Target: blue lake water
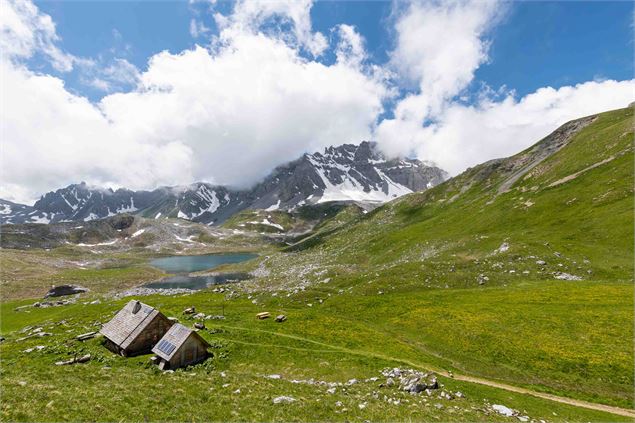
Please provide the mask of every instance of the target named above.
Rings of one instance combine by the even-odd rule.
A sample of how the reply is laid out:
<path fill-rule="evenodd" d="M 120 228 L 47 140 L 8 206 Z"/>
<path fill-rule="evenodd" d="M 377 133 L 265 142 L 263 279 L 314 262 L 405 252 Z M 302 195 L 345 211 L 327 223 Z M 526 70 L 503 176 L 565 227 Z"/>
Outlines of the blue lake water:
<path fill-rule="evenodd" d="M 209 286 L 235 282 L 247 279 L 250 277 L 248 273 L 226 273 L 210 276 L 189 276 L 187 273 L 213 269 L 223 264 L 237 263 L 245 261 L 256 257 L 256 254 L 244 253 L 228 253 L 226 254 L 219 254 L 192 256 L 177 256 L 167 257 L 153 260 L 149 263 L 155 267 L 175 275 L 164 278 L 144 285 L 145 287 L 157 289 L 164 289 L 183 288 L 196 290 L 203 289 Z"/>
<path fill-rule="evenodd" d="M 195 272 L 206 270 L 211 270 L 223 264 L 238 263 L 257 257 L 257 254 L 243 253 L 227 253 L 225 254 L 218 254 L 191 256 L 174 256 L 155 259 L 150 262 L 151 265 L 172 274 Z"/>

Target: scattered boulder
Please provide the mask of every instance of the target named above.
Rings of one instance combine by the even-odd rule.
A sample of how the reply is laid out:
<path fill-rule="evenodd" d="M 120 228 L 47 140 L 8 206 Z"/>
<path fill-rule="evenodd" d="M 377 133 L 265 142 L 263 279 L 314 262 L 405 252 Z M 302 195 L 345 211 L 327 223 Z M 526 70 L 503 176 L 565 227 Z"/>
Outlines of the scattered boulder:
<path fill-rule="evenodd" d="M 76 301 L 68 300 L 59 300 L 52 302 L 53 301 L 48 301 L 36 302 L 30 306 L 28 305 L 19 307 L 14 310 L 18 311 L 21 309 L 29 307 L 40 308 L 45 308 L 50 307 L 61 306 L 71 304 L 72 304 Z"/>
<path fill-rule="evenodd" d="M 60 285 L 58 286 L 54 286 L 45 294 L 44 298 L 64 296 L 77 294 L 89 291 L 87 288 L 82 287 L 74 285 Z"/>
<path fill-rule="evenodd" d="M 30 338 L 37 337 L 52 336 L 52 333 L 46 332 L 39 332 L 35 333 L 32 333 L 24 337 L 19 338 L 15 341 L 17 342 L 20 342 Z"/>
<path fill-rule="evenodd" d="M 269 318 L 271 316 L 270 312 L 261 312 L 256 315 L 257 319 L 261 320 Z"/>
<path fill-rule="evenodd" d="M 206 318 L 207 317 L 206 314 L 202 313 L 198 313 L 193 316 L 194 319 L 201 319 L 201 320 Z"/>
<path fill-rule="evenodd" d="M 175 323 L 179 322 L 179 319 L 175 317 L 168 317 L 168 320 Z"/>
<path fill-rule="evenodd" d="M 440 397 L 445 399 L 447 400 L 451 400 L 455 397 L 452 394 L 444 391 L 442 391 L 440 395 Z"/>
<path fill-rule="evenodd" d="M 87 362 L 91 359 L 91 355 L 89 354 L 85 354 L 87 355 L 82 356 L 78 358 L 77 358 L 75 362 L 79 363 L 83 363 Z"/>
<path fill-rule="evenodd" d="M 207 320 L 224 320 L 225 318 L 225 316 L 221 315 L 208 315 L 204 318 Z"/>
<path fill-rule="evenodd" d="M 89 333 L 85 333 L 78 336 L 77 337 L 76 339 L 80 341 L 83 341 L 94 338 L 97 334 L 97 332 L 87 332 Z"/>
<path fill-rule="evenodd" d="M 536 263 L 537 264 L 541 266 L 542 266 L 546 265 L 546 261 L 542 260 L 537 260 Z"/>
<path fill-rule="evenodd" d="M 509 243 L 505 242 L 503 242 L 495 252 L 496 253 L 503 253 L 508 251 L 510 247 Z"/>
<path fill-rule="evenodd" d="M 205 329 L 205 324 L 203 323 L 197 322 L 195 323 L 194 324 L 194 328 L 197 329 Z"/>
<path fill-rule="evenodd" d="M 419 393 L 425 390 L 427 386 L 426 385 L 425 383 L 416 383 L 409 388 L 409 392 L 414 393 Z"/>
<path fill-rule="evenodd" d="M 493 410 L 502 415 L 509 417 L 511 417 L 517 414 L 515 411 L 503 405 L 497 404 L 495 404 L 491 406 Z"/>
<path fill-rule="evenodd" d="M 572 275 L 568 273 L 563 272 L 559 272 L 555 274 L 555 278 L 560 280 L 575 281 L 579 281 L 583 279 L 580 276 Z"/>
<path fill-rule="evenodd" d="M 292 397 L 288 396 L 280 396 L 275 398 L 274 397 L 273 402 L 274 404 L 291 403 L 296 401 L 296 399 Z"/>
<path fill-rule="evenodd" d="M 390 387 L 398 383 L 400 390 L 414 394 L 433 389 L 438 389 L 439 385 L 436 378 L 432 373 L 425 373 L 411 369 L 403 369 L 395 368 L 393 369 L 385 369 L 382 373 L 382 375 L 388 378 L 384 386 Z"/>
<path fill-rule="evenodd" d="M 280 323 L 286 321 L 287 319 L 286 315 L 280 314 L 282 315 L 278 315 L 275 319 L 276 322 Z"/>
<path fill-rule="evenodd" d="M 76 357 L 70 360 L 56 362 L 55 365 L 69 365 L 77 363 L 85 363 L 89 361 L 90 361 L 91 357 L 90 353 L 80 357 Z"/>
<path fill-rule="evenodd" d="M 183 314 L 193 314 L 197 311 L 196 310 L 194 306 L 190 307 L 189 307 L 183 310 Z"/>
<path fill-rule="evenodd" d="M 477 278 L 478 284 L 480 285 L 484 285 L 488 280 L 489 282 L 489 277 L 483 274 L 479 274 Z"/>

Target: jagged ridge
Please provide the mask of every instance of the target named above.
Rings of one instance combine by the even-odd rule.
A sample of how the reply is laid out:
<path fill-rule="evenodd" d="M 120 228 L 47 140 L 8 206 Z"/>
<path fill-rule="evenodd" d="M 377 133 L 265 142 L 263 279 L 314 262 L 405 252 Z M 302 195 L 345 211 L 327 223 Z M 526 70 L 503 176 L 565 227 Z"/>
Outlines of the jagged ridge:
<path fill-rule="evenodd" d="M 150 191 L 115 190 L 89 186 L 85 183 L 76 184 L 45 194 L 32 207 L 4 201 L 0 203 L 0 218 L 3 223 L 42 223 L 66 221 L 88 221 L 111 216 L 121 213 L 132 213 L 151 218 L 176 217 L 208 224 L 219 224 L 238 212 L 246 209 L 289 210 L 302 205 L 334 201 L 352 202 L 370 208 L 406 194 L 435 186 L 447 179 L 447 173 L 440 169 L 412 159 L 387 159 L 377 148 L 375 143 L 364 141 L 360 145 L 346 144 L 336 147 L 329 147 L 322 153 L 305 154 L 300 158 L 277 168 L 261 182 L 250 190 L 238 190 L 202 182 L 180 187 L 163 187 Z"/>

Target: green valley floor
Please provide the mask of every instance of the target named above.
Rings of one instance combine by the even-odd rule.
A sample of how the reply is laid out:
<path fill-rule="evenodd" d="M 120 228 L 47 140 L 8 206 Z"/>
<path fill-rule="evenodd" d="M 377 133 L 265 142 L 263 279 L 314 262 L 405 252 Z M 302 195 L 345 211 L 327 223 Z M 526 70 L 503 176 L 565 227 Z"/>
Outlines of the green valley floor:
<path fill-rule="evenodd" d="M 149 362 L 149 355 L 131 358 L 118 357 L 104 348 L 99 338 L 77 342 L 76 335 L 95 330 L 127 301 L 92 297 L 79 299 L 75 304 L 48 308 L 16 307 L 34 302 L 26 300 L 2 304 L 2 396 L 2 417 L 4 421 L 115 420 L 336 420 L 361 421 L 365 420 L 518 421 L 519 417 L 535 421 L 632 421 L 633 413 L 621 411 L 610 413 L 536 397 L 520 389 L 610 406 L 627 410 L 633 399 L 631 333 L 622 329 L 632 327 L 633 288 L 628 284 L 592 282 L 555 282 L 539 285 L 530 283 L 470 292 L 461 288 L 397 292 L 380 295 L 324 295 L 309 306 L 300 301 L 268 295 L 234 294 L 203 292 L 190 295 L 144 297 L 140 299 L 189 326 L 195 321 L 181 312 L 191 306 L 208 315 L 225 314 L 225 320 L 205 320 L 206 329 L 199 332 L 212 344 L 213 357 L 205 363 L 172 373 L 162 373 Z M 435 371 L 443 388 L 415 395 L 385 385 L 382 369 L 393 368 Z M 289 317 L 283 324 L 254 318 L 261 310 Z M 90 353 L 89 363 L 57 367 L 55 362 Z M 496 404 L 518 411 L 515 417 L 507 417 L 491 408 Z M 273 404 L 277 397 L 293 397 L 293 402 Z M 496 384 L 513 385 L 515 392 L 495 388 Z M 615 300 L 596 301 L 607 292 Z M 36 336 L 43 331 L 51 336 Z"/>

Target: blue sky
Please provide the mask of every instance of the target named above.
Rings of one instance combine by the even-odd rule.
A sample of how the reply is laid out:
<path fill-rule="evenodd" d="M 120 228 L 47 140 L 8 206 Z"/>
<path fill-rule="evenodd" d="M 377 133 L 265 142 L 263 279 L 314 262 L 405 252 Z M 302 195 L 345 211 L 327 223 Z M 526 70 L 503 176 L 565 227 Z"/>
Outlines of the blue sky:
<path fill-rule="evenodd" d="M 0 70 L 0 127 L 3 137 L 1 198 L 29 203 L 47 191 L 81 181 L 100 186 L 145 189 L 203 181 L 240 188 L 253 185 L 282 163 L 329 146 L 375 139 L 385 155 L 414 157 L 434 163 L 453 175 L 489 159 L 511 155 L 529 146 L 568 120 L 625 106 L 635 99 L 633 60 L 633 2 L 507 2 L 503 0 L 421 0 L 383 1 L 239 0 L 235 2 L 191 1 L 65 1 L 1 0 L 3 12 L 0 16 Z"/>
<path fill-rule="evenodd" d="M 633 75 L 633 4 L 627 1 L 607 2 L 529 2 L 512 2 L 502 22 L 487 35 L 491 41 L 489 62 L 478 69 L 475 87 L 484 82 L 494 89 L 504 86 L 515 90 L 520 97 L 544 86 L 560 87 L 595 79 L 630 79 Z M 206 3 L 189 4 L 183 1 L 62 1 L 48 0 L 35 3 L 55 20 L 63 48 L 75 55 L 89 57 L 101 55 L 107 58 L 115 56 L 123 57 L 143 71 L 150 56 L 165 50 L 176 53 L 193 47 L 196 43 L 205 44 L 206 37 L 193 38 L 189 31 L 190 21 L 193 17 L 199 18 L 212 30 L 207 36 L 219 33 Z M 328 35 L 333 27 L 341 23 L 353 24 L 363 36 L 372 61 L 386 64 L 395 41 L 391 25 L 391 3 L 387 1 L 321 1 L 312 6 L 311 15 L 314 29 Z M 95 100 L 105 94 L 80 82 L 75 73 L 62 75 L 71 89 Z M 318 60 L 328 63 L 335 59 L 331 49 Z M 226 11 L 232 8 L 230 2 L 222 2 L 214 10 Z M 34 66 L 48 68 L 45 62 L 34 62 Z"/>

